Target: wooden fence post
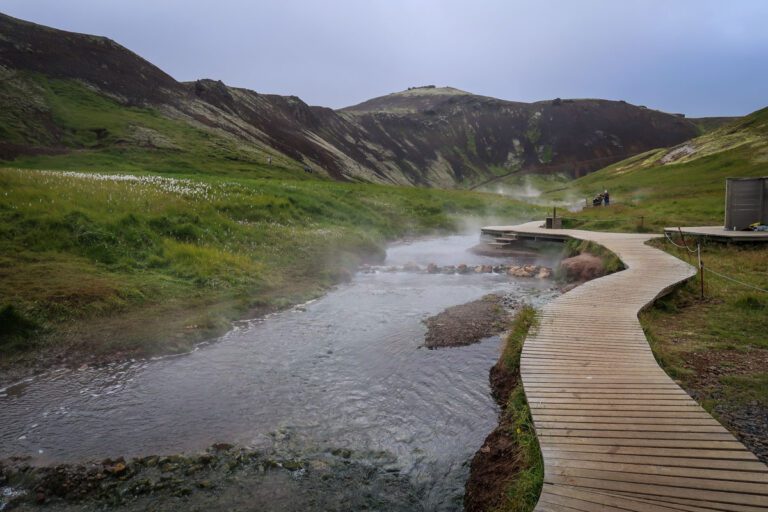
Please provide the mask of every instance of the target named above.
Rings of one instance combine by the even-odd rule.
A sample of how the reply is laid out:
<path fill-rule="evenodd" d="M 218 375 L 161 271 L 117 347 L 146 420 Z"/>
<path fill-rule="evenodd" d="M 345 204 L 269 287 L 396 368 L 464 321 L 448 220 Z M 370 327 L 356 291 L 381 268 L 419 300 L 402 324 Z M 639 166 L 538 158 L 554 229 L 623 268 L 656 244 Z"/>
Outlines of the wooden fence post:
<path fill-rule="evenodd" d="M 701 246 L 700 241 L 697 245 L 697 251 L 699 268 L 700 286 L 700 297 L 703 301 L 704 297 L 705 286 L 704 279 L 704 265 L 701 256 Z"/>

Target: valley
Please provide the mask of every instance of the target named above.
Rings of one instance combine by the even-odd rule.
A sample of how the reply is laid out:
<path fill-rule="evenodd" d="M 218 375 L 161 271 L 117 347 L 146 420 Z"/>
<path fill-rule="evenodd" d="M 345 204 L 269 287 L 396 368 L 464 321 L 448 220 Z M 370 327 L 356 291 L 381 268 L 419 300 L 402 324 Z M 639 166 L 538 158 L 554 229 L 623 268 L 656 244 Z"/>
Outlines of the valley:
<path fill-rule="evenodd" d="M 259 92 L 211 78 L 180 80 L 112 39 L 47 27 L 0 13 L 0 411 L 0 510 L 251 510 L 255 504 L 273 510 L 446 510 L 530 512 L 546 484 L 542 454 L 520 371 L 524 342 L 536 333 L 541 308 L 596 285 L 584 281 L 627 269 L 618 255 L 588 239 L 545 243 L 480 237 L 480 227 L 520 225 L 556 214 L 564 229 L 649 234 L 648 244 L 696 266 L 682 236 L 662 237 L 664 227 L 723 224 L 725 178 L 765 176 L 768 165 L 768 107 L 741 116 L 691 117 L 613 98 L 554 98 L 520 101 L 489 97 L 448 86 L 418 85 L 339 108 L 310 105 L 297 96 Z M 760 461 L 768 462 L 768 344 L 768 251 L 765 244 L 727 244 L 702 239 L 700 255 L 711 273 L 685 282 L 638 314 L 657 365 L 697 402 Z M 611 205 L 592 207 L 592 198 L 609 190 Z M 612 290 L 618 307 L 634 290 Z"/>

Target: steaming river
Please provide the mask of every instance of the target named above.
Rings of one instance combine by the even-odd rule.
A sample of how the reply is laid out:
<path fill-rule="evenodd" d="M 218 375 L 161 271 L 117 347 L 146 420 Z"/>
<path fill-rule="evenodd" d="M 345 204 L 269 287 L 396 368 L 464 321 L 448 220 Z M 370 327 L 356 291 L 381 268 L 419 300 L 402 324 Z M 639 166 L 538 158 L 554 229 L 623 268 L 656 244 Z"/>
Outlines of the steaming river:
<path fill-rule="evenodd" d="M 426 510 L 459 508 L 471 457 L 495 425 L 497 412 L 489 393 L 488 371 L 499 355 L 499 337 L 493 337 L 472 346 L 434 350 L 420 349 L 426 329 L 421 320 L 450 306 L 465 303 L 492 292 L 512 293 L 538 305 L 552 296 L 551 282 L 489 274 L 441 275 L 406 273 L 357 274 L 350 284 L 342 285 L 314 302 L 255 321 L 240 323 L 222 338 L 187 355 L 80 370 L 57 370 L 0 391 L 0 456 L 29 455 L 50 462 L 197 451 L 222 441 L 267 449 L 314 450 L 344 448 L 359 451 L 386 451 L 394 456 L 401 471 L 410 478 Z M 499 259 L 473 255 L 465 250 L 477 242 L 477 235 L 446 237 L 390 247 L 385 265 L 419 264 L 500 263 Z"/>

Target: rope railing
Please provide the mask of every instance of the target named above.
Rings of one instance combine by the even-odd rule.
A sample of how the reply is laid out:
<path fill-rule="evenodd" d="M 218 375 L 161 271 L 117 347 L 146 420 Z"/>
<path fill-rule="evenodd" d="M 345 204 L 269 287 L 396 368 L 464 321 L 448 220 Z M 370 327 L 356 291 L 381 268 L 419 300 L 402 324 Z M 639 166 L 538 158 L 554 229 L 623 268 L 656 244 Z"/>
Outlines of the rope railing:
<path fill-rule="evenodd" d="M 622 218 L 600 219 L 590 219 L 574 217 L 557 217 L 566 220 L 579 220 L 587 222 L 620 222 L 629 221 L 631 218 Z"/>
<path fill-rule="evenodd" d="M 680 245 L 674 242 L 667 232 L 665 231 L 664 235 L 671 244 L 678 248 L 688 250 L 688 252 L 692 253 L 696 253 L 697 251 L 690 248 L 686 245 Z"/>
<path fill-rule="evenodd" d="M 761 292 L 768 293 L 768 289 L 764 289 L 739 280 L 733 278 L 715 271 L 707 267 L 703 269 L 719 277 L 727 280 L 741 285 Z"/>
<path fill-rule="evenodd" d="M 664 232 L 666 239 L 674 246 L 680 249 L 685 249 L 690 253 L 698 253 L 698 266 L 699 274 L 702 284 L 702 289 L 701 293 L 703 299 L 704 293 L 703 272 L 706 271 L 720 278 L 751 289 L 765 293 L 768 293 L 768 290 L 734 278 L 711 269 L 703 264 L 701 252 L 701 245 L 697 243 L 697 247 L 695 250 L 691 248 L 686 244 L 681 231 L 681 239 L 684 245 L 676 244 L 667 232 Z"/>
<path fill-rule="evenodd" d="M 571 217 L 558 215 L 557 218 L 572 221 L 580 221 L 586 223 L 613 222 L 624 222 L 628 223 L 635 222 L 639 224 L 645 224 L 646 216 L 628 217 L 621 217 L 602 219 L 595 219 L 587 217 Z M 664 223 L 669 226 L 683 226 L 687 224 L 690 225 L 691 221 L 684 222 L 674 221 L 668 221 Z"/>
<path fill-rule="evenodd" d="M 676 223 L 682 245 L 675 242 L 668 232 L 665 229 L 664 234 L 667 241 L 677 248 L 682 250 L 686 250 L 689 254 L 697 254 L 697 263 L 698 271 L 701 283 L 701 296 L 704 297 L 704 272 L 705 270 L 721 278 L 732 282 L 761 292 L 768 293 L 768 290 L 739 280 L 713 270 L 705 266 L 702 257 L 701 244 L 697 243 L 695 248 L 690 247 L 686 242 L 685 237 L 680 227 L 683 223 Z M 591 219 L 586 219 L 582 217 L 565 217 L 561 216 L 557 218 L 564 220 L 571 220 L 589 222 L 630 222 L 632 218 Z M 644 216 L 637 217 L 641 226 L 644 221 Z"/>

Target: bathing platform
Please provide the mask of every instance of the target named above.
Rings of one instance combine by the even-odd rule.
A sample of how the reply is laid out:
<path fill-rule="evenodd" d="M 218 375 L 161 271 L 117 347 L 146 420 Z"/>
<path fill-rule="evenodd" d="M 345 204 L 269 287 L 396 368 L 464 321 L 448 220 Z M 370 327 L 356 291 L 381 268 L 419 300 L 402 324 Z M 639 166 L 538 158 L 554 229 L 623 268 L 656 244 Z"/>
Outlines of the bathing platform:
<path fill-rule="evenodd" d="M 736 243 L 768 243 L 768 231 L 734 231 L 726 230 L 721 226 L 700 226 L 698 227 L 668 227 L 663 230 L 671 236 L 681 234 L 694 238 L 702 238 L 721 242 Z"/>
<path fill-rule="evenodd" d="M 591 240 L 618 254 L 628 269 L 580 285 L 544 306 L 539 314 L 539 326 L 527 335 L 522 352 L 520 372 L 544 459 L 544 485 L 536 510 L 542 512 L 607 511 L 749 511 L 768 510 L 768 468 L 658 367 L 636 315 L 662 295 L 695 275 L 694 267 L 644 243 L 657 235 L 609 233 L 561 229 L 543 229 L 540 221 L 514 226 L 490 226 L 482 229 L 485 235 L 549 241 L 572 239 Z"/>

